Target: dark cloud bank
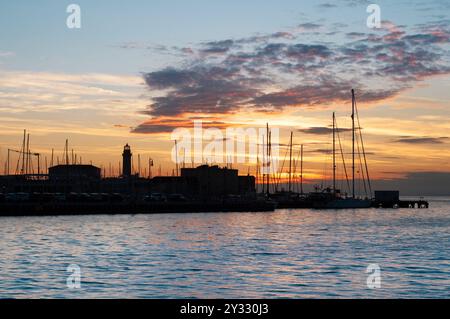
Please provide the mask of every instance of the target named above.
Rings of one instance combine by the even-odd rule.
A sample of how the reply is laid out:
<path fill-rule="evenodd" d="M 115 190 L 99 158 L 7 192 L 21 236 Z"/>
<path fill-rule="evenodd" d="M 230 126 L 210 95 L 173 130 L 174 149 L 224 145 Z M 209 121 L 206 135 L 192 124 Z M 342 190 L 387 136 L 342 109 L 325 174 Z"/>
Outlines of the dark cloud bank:
<path fill-rule="evenodd" d="M 401 179 L 383 180 L 377 180 L 373 181 L 374 189 L 387 190 L 401 190 L 401 195 L 408 196 L 450 196 L 450 172 L 417 172 L 408 174 L 405 178 Z"/>
<path fill-rule="evenodd" d="M 169 49 L 183 54 L 182 67 L 175 66 L 143 74 L 149 91 L 158 92 L 160 96 L 153 98 L 145 113 L 152 118 L 165 117 L 176 117 L 184 113 L 213 114 L 231 114 L 245 108 L 257 111 L 276 112 L 289 107 L 319 107 L 335 102 L 348 104 L 350 88 L 356 88 L 359 102 L 376 102 L 392 97 L 419 81 L 431 76 L 450 73 L 450 65 L 446 45 L 450 39 L 450 29 L 448 20 L 415 27 L 413 32 L 384 21 L 385 29 L 371 33 L 341 33 L 347 40 L 342 43 L 327 42 L 305 43 L 301 40 L 305 33 L 314 32 L 319 38 L 326 27 L 315 23 L 305 23 L 298 26 L 298 32 L 281 32 L 238 39 L 229 39 L 205 42 L 191 48 Z M 140 133 L 158 133 L 158 127 L 151 127 L 146 123 L 133 130 Z M 403 139 L 403 143 L 417 143 L 421 140 Z"/>
<path fill-rule="evenodd" d="M 183 114 L 188 113 L 211 119 L 215 123 L 221 114 L 232 114 L 244 109 L 265 112 L 276 112 L 288 108 L 316 108 L 332 103 L 350 103 L 350 88 L 356 88 L 359 103 L 377 102 L 394 96 L 428 77 L 450 73 L 450 55 L 448 51 L 450 36 L 450 20 L 443 20 L 409 27 L 401 26 L 385 21 L 383 29 L 371 32 L 351 32 L 341 29 L 347 26 L 335 24 L 331 27 L 315 23 L 304 23 L 297 26 L 296 31 L 277 32 L 236 39 L 226 39 L 204 42 L 192 47 L 157 49 L 182 58 L 180 64 L 143 74 L 148 90 L 158 93 L 144 112 L 149 116 L 149 120 L 134 128 L 133 132 L 147 134 L 169 132 L 176 127 L 186 127 L 190 125 Z M 450 195 L 450 172 L 422 172 L 412 173 L 400 178 L 373 181 L 374 189 L 399 189 L 403 195 Z M 448 143 L 448 137 L 422 137 L 400 136 L 391 142 L 411 144 L 439 144 Z M 305 134 L 327 135 L 332 130 L 328 127 L 312 127 L 299 130 Z M 349 5 L 358 5 L 366 0 L 348 0 Z M 314 35 L 317 41 L 305 40 L 304 34 Z M 346 40 L 335 41 L 330 37 L 340 36 Z M 322 8 L 334 8 L 332 4 L 323 3 Z M 219 126 L 227 125 L 221 121 Z M 341 127 L 342 132 L 349 130 Z"/>

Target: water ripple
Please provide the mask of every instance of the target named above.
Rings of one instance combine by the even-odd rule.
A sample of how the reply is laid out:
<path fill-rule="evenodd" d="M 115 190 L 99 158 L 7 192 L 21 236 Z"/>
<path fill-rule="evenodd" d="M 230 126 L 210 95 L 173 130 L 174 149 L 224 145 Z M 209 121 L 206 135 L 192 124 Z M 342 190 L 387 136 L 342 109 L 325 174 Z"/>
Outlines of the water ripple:
<path fill-rule="evenodd" d="M 440 199 L 432 202 L 429 210 L 368 210 L 350 211 L 279 210 L 273 213 L 173 214 L 151 215 L 31 217 L 0 218 L 0 298 L 288 298 L 450 298 L 450 200 Z M 373 290 L 368 289 L 366 268 L 370 264 L 378 264 L 381 269 L 382 288 Z M 67 287 L 66 280 L 70 274 L 66 270 L 71 263 L 81 267 L 81 288 L 73 290 Z"/>

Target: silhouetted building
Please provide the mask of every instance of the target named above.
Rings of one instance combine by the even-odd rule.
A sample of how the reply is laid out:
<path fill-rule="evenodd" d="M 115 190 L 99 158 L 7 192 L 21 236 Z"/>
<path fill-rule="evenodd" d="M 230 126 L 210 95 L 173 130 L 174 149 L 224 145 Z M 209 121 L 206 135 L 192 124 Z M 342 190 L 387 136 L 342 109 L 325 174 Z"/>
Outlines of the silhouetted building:
<path fill-rule="evenodd" d="M 123 166 L 122 175 L 125 177 L 130 177 L 132 173 L 132 155 L 130 146 L 127 143 L 124 148 L 123 155 L 122 153 L 123 159 Z"/>
<path fill-rule="evenodd" d="M 145 196 L 152 193 L 161 193 L 166 195 L 181 194 L 188 198 L 205 200 L 212 199 L 221 199 L 230 195 L 236 195 L 250 197 L 256 193 L 254 176 L 238 176 L 238 169 L 222 168 L 216 166 L 202 165 L 195 168 L 181 168 L 181 176 L 159 176 L 152 178 L 142 178 L 137 175 L 132 176 L 132 155 L 130 146 L 126 144 L 123 151 L 123 178 L 102 178 L 101 169 L 95 166 L 78 164 L 68 165 L 58 165 L 49 168 L 48 174 L 32 175 L 20 175 L 4 176 L 0 178 L 0 192 L 6 193 L 10 192 L 49 193 L 117 193 L 133 196 Z"/>
<path fill-rule="evenodd" d="M 84 180 L 97 181 L 101 179 L 101 169 L 92 165 L 87 165 L 76 164 L 72 165 L 60 165 L 54 166 L 49 168 L 49 178 L 51 181 L 60 180 L 71 180 L 75 181 L 80 180 Z"/>
<path fill-rule="evenodd" d="M 239 188 L 238 193 L 242 195 L 248 195 L 256 193 L 256 180 L 254 176 L 247 175 L 245 176 L 238 176 L 238 182 Z"/>
<path fill-rule="evenodd" d="M 188 197 L 195 197 L 195 189 L 197 189 L 198 184 L 195 178 L 184 177 L 164 176 L 154 177 L 151 181 L 151 193 L 174 194 L 182 194 Z"/>
<path fill-rule="evenodd" d="M 395 202 L 399 201 L 399 191 L 375 191 L 375 199 L 376 201 L 385 202 L 391 202 L 389 201 Z"/>
<path fill-rule="evenodd" d="M 196 180 L 196 184 L 192 186 L 195 187 L 192 192 L 202 197 L 206 197 L 213 196 L 217 197 L 229 195 L 247 195 L 255 192 L 255 178 L 251 176 L 238 176 L 238 169 L 221 168 L 218 166 L 213 166 L 203 165 L 196 168 L 181 168 L 181 178 L 192 178 Z"/>

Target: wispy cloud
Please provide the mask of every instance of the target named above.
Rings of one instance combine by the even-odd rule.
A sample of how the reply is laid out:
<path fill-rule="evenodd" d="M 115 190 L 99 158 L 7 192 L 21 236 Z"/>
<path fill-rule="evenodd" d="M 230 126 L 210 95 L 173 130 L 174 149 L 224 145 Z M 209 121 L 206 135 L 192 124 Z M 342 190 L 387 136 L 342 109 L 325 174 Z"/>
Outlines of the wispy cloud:
<path fill-rule="evenodd" d="M 316 23 L 306 22 L 308 23 L 303 23 L 298 25 L 298 28 L 302 31 L 304 31 L 317 30 L 321 28 L 321 25 Z"/>
<path fill-rule="evenodd" d="M 447 142 L 449 138 L 447 137 L 403 137 L 395 140 L 393 141 L 399 143 L 416 144 L 442 144 Z"/>
<path fill-rule="evenodd" d="M 322 3 L 317 6 L 321 8 L 327 8 L 325 9 L 332 8 L 336 8 L 337 6 L 336 4 L 330 3 Z"/>
<path fill-rule="evenodd" d="M 332 128 L 328 127 L 308 127 L 310 128 L 299 129 L 298 131 L 302 133 L 318 135 L 328 135 L 332 133 Z M 336 131 L 341 132 L 347 132 L 352 130 L 349 128 L 340 128 Z"/>
<path fill-rule="evenodd" d="M 10 57 L 16 55 L 13 52 L 9 51 L 4 51 L 0 50 L 0 58 L 6 57 Z"/>
<path fill-rule="evenodd" d="M 0 110 L 11 112 L 44 111 L 53 111 L 73 109 L 102 109 L 106 112 L 114 111 L 129 110 L 132 104 L 138 105 L 140 91 L 144 82 L 139 76 L 126 76 L 107 74 L 76 74 L 41 72 L 35 72 L 1 71 L 0 76 Z"/>

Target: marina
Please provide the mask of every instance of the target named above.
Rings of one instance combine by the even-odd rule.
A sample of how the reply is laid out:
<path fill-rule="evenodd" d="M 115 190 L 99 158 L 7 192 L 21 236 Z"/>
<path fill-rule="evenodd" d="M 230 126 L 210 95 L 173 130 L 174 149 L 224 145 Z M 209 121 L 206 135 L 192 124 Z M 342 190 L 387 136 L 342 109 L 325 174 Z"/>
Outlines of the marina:
<path fill-rule="evenodd" d="M 255 177 L 249 174 L 239 176 L 239 170 L 228 165 L 224 167 L 205 164 L 195 167 L 180 166 L 177 159 L 175 171 L 172 176 L 152 176 L 153 160 L 149 159 L 148 166 L 148 176 L 141 176 L 141 158 L 138 154 L 138 172 L 133 171 L 133 156 L 130 144 L 125 144 L 122 155 L 122 171 L 118 177 L 106 176 L 102 169 L 91 164 L 84 164 L 74 151 L 69 152 L 69 143 L 66 139 L 62 163 L 58 158 L 54 166 L 54 150 L 52 149 L 50 167 L 46 163 L 43 174 L 41 167 L 41 154 L 30 150 L 30 134 L 24 131 L 21 150 L 8 149 L 8 156 L 5 165 L 5 175 L 0 177 L 0 216 L 28 215 L 33 216 L 67 214 L 135 214 L 213 212 L 258 212 L 273 211 L 278 208 L 319 209 L 416 208 L 429 208 L 429 203 L 423 199 L 415 200 L 400 200 L 399 191 L 376 190 L 373 194 L 355 94 L 352 88 L 351 131 L 351 168 L 347 168 L 338 125 L 335 112 L 332 116 L 332 169 L 331 186 L 315 187 L 315 191 L 307 193 L 303 192 L 303 144 L 300 149 L 300 192 L 295 192 L 293 175 L 299 163 L 293 159 L 293 133 L 291 132 L 286 157 L 289 153 L 287 191 L 282 188 L 282 176 L 286 156 L 280 172 L 273 172 L 272 132 L 267 122 L 266 129 L 266 137 L 263 141 L 262 165 L 258 157 Z M 337 188 L 337 154 L 340 154 L 347 192 L 343 192 Z M 363 184 L 365 197 L 356 194 L 356 169 L 360 172 L 359 182 Z M 15 174 L 11 175 L 11 153 L 18 153 Z M 33 164 L 33 158 L 37 159 L 37 173 Z M 178 153 L 177 143 L 175 139 L 175 148 Z"/>

